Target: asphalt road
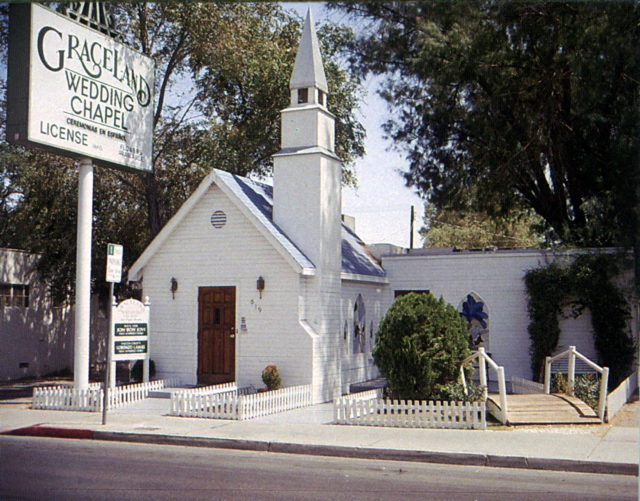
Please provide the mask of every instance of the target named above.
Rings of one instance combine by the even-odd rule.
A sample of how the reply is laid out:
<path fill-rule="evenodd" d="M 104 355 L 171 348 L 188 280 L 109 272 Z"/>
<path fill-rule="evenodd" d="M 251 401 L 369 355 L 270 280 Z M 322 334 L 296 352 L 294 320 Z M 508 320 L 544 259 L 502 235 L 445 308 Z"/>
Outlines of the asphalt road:
<path fill-rule="evenodd" d="M 11 500 L 119 500 L 238 500 L 257 501 L 316 500 L 328 501 L 355 500 L 448 500 L 580 500 L 636 500 L 638 496 L 638 477 L 446 465 L 309 456 L 187 447 L 64 439 L 1 436 L 0 441 L 0 500 Z"/>

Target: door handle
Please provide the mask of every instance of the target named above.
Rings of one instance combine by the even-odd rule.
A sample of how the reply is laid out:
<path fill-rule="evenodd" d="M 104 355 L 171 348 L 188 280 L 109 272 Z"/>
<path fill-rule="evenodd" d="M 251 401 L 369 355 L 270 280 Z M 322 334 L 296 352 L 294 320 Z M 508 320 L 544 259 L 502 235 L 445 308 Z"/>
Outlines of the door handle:
<path fill-rule="evenodd" d="M 232 339 L 236 338 L 235 337 L 235 334 L 231 334 L 230 337 Z"/>

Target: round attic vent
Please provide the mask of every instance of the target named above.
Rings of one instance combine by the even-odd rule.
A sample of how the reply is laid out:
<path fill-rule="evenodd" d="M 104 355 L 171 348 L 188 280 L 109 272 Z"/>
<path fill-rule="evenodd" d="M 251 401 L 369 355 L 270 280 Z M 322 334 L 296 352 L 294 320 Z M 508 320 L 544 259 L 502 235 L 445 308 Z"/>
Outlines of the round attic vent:
<path fill-rule="evenodd" d="M 227 218 L 225 212 L 221 211 L 222 210 L 217 210 L 212 213 L 210 221 L 211 223 L 214 228 L 221 228 L 226 224 Z"/>

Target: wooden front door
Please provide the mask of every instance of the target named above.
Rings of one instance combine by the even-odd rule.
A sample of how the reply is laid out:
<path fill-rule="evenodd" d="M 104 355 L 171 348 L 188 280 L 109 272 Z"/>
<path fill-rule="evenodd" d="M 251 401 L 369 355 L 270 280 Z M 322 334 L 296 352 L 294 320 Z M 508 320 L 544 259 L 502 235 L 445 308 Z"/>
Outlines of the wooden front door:
<path fill-rule="evenodd" d="M 214 384 L 235 381 L 235 348 L 236 344 L 235 323 L 235 287 L 200 287 L 198 296 L 199 310 L 198 337 L 198 384 Z"/>

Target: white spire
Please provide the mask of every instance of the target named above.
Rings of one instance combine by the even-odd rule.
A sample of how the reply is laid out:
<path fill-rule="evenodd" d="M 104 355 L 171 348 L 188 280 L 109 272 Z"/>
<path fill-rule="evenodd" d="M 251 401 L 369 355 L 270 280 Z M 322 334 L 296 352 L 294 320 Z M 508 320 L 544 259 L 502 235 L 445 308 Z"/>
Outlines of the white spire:
<path fill-rule="evenodd" d="M 309 8 L 307 15 L 302 35 L 298 49 L 290 82 L 290 90 L 315 87 L 327 94 L 328 88 L 324 70 L 318 41 L 312 17 L 311 11 Z"/>

